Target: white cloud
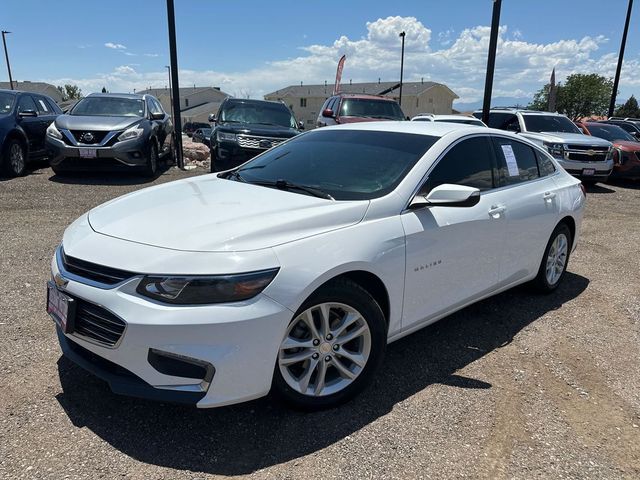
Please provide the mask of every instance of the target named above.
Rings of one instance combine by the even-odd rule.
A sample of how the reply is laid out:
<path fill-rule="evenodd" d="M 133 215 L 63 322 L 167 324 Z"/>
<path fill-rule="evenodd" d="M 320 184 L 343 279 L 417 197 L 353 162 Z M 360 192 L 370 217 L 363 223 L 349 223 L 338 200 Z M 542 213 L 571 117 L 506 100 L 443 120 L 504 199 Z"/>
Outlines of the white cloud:
<path fill-rule="evenodd" d="M 147 57 L 151 57 L 156 58 L 154 57 L 159 57 L 159 54 L 155 53 L 144 53 L 144 56 Z"/>
<path fill-rule="evenodd" d="M 104 46 L 111 49 L 122 50 L 126 49 L 127 47 L 121 44 L 117 43 L 108 42 L 104 44 Z"/>
<path fill-rule="evenodd" d="M 432 31 L 414 17 L 389 17 L 366 23 L 366 35 L 358 39 L 341 36 L 331 43 L 306 45 L 299 56 L 286 59 L 274 59 L 245 70 L 226 72 L 214 70 L 180 70 L 180 85 L 204 85 L 219 86 L 227 92 L 250 91 L 255 98 L 292 84 L 333 83 L 337 61 L 343 53 L 347 56 L 342 82 L 373 81 L 380 77 L 384 81 L 399 80 L 401 38 L 397 37 L 400 31 L 406 31 L 405 66 L 405 78 L 408 82 L 423 79 L 445 83 L 459 95 L 461 103 L 476 102 L 482 98 L 490 30 L 489 26 L 476 26 L 462 30 L 456 36 L 449 30 L 438 34 L 439 46 L 431 45 Z M 562 39 L 548 43 L 527 42 L 524 34 L 515 29 L 510 35 L 507 25 L 499 28 L 498 53 L 494 83 L 494 96 L 523 97 L 523 102 L 548 81 L 551 70 L 555 66 L 558 82 L 573 73 L 597 73 L 607 76 L 614 76 L 617 54 L 602 51 L 608 40 L 603 36 L 586 36 L 580 39 Z M 142 72 L 133 69 L 130 64 L 116 68 L 113 72 L 92 75 L 86 78 L 48 80 L 55 84 L 76 83 L 86 92 L 98 90 L 105 84 L 110 91 L 131 91 L 150 87 L 164 87 L 168 82 L 166 70 Z M 624 66 L 621 82 L 622 97 L 632 88 L 640 86 L 640 76 L 633 75 L 640 70 L 640 56 L 628 53 Z"/>

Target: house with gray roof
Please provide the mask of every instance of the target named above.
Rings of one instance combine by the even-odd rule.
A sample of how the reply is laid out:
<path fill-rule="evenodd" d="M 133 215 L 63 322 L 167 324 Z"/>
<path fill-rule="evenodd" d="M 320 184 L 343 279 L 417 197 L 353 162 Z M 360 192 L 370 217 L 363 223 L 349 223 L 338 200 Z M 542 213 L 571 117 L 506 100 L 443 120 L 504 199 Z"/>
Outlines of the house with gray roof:
<path fill-rule="evenodd" d="M 216 113 L 222 101 L 226 98 L 232 96 L 222 91 L 219 87 L 181 87 L 179 90 L 182 124 L 189 122 L 208 122 L 208 116 L 212 113 Z M 171 96 L 171 92 L 169 88 L 153 88 L 136 92 L 140 94 L 150 94 L 157 98 L 161 103 L 166 112 L 172 112 Z"/>
<path fill-rule="evenodd" d="M 406 116 L 412 117 L 420 113 L 451 114 L 453 101 L 458 98 L 457 94 L 444 84 L 422 80 L 417 82 L 403 82 L 401 107 Z M 292 85 L 268 94 L 263 97 L 267 100 L 283 101 L 291 108 L 297 119 L 304 122 L 307 128 L 314 128 L 320 110 L 326 99 L 333 94 L 333 84 L 326 84 L 314 85 Z M 350 82 L 340 86 L 340 92 L 345 93 L 381 95 L 399 100 L 399 82 L 376 82 L 354 83 Z"/>

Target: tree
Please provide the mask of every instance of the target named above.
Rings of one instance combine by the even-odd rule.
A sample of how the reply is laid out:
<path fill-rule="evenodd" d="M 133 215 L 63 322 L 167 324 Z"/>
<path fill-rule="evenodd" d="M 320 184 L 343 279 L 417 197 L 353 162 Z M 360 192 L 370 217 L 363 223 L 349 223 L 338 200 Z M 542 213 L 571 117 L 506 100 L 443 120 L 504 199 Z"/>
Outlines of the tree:
<path fill-rule="evenodd" d="M 564 84 L 558 83 L 557 111 L 564 114 L 574 121 L 594 115 L 603 116 L 607 114 L 610 97 L 613 87 L 613 80 L 597 74 L 573 74 L 568 76 Z M 546 110 L 548 103 L 549 83 L 534 95 L 534 99 L 529 105 L 529 109 L 540 110 Z"/>
<path fill-rule="evenodd" d="M 83 96 L 81 89 L 76 85 L 69 84 L 65 84 L 64 87 L 60 86 L 57 86 L 58 91 L 62 94 L 62 101 L 75 100 L 82 98 Z"/>
<path fill-rule="evenodd" d="M 633 95 L 622 105 L 619 105 L 614 114 L 616 116 L 625 118 L 627 117 L 636 118 L 640 118 L 640 108 L 636 99 Z"/>

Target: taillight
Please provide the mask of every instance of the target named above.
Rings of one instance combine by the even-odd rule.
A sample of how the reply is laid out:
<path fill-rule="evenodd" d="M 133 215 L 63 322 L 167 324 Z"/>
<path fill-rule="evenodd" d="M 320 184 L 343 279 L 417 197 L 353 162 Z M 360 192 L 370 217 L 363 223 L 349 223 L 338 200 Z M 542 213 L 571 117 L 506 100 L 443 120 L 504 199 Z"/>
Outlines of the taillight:
<path fill-rule="evenodd" d="M 586 199 L 587 193 L 587 192 L 584 184 L 582 183 L 580 183 L 580 187 L 583 194 Z"/>

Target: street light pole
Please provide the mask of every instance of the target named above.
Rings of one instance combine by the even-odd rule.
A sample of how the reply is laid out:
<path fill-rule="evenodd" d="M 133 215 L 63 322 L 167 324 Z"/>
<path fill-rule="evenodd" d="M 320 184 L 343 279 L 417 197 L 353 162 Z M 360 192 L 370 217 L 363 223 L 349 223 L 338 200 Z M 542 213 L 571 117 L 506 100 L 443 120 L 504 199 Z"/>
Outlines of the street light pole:
<path fill-rule="evenodd" d="M 608 114 L 608 118 L 609 117 L 613 116 L 621 71 L 626 43 L 627 38 L 627 34 L 632 10 L 633 0 L 629 0 L 627 13 L 621 43 L 615 77 L 613 87 L 610 103 Z"/>
<path fill-rule="evenodd" d="M 171 68 L 168 64 L 164 67 L 168 70 L 168 75 L 169 81 L 168 86 L 169 84 L 169 88 L 168 88 L 170 96 L 170 102 L 172 117 L 176 117 L 175 116 L 173 109 L 173 99 L 171 81 Z"/>
<path fill-rule="evenodd" d="M 6 31 L 2 30 L 2 36 L 6 61 L 7 66 L 10 85 L 10 90 L 14 90 L 13 82 L 12 77 L 10 65 L 7 48 L 5 35 L 11 33 L 11 32 Z"/>
<path fill-rule="evenodd" d="M 501 8 L 501 0 L 493 0 L 493 9 L 489 48 L 488 56 L 484 95 L 482 115 L 482 119 L 485 124 L 488 124 L 489 120 L 494 72 L 500 16 Z"/>
<path fill-rule="evenodd" d="M 175 138 L 176 148 L 176 158 L 178 167 L 184 169 L 184 163 L 182 147 L 182 127 L 180 111 L 179 83 L 178 74 L 177 52 L 175 24 L 174 0 L 167 0 L 168 31 L 169 35 L 170 59 L 170 71 L 172 95 L 172 106 L 173 104 Z"/>
<path fill-rule="evenodd" d="M 405 31 L 403 31 L 398 35 L 402 38 L 401 57 L 401 68 L 400 77 L 399 98 L 399 105 L 401 106 L 402 99 L 403 77 L 404 54 L 405 42 L 405 35 L 406 35 Z"/>

